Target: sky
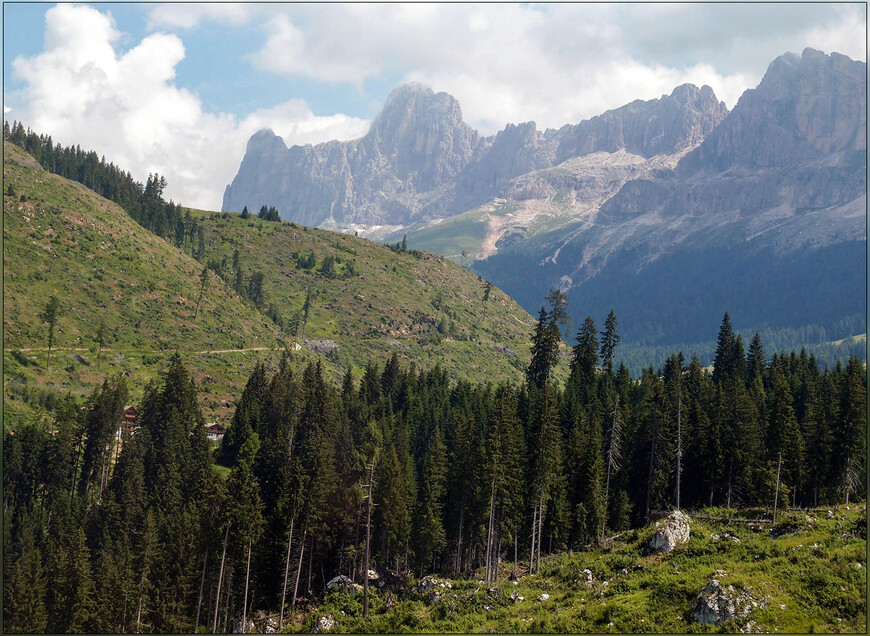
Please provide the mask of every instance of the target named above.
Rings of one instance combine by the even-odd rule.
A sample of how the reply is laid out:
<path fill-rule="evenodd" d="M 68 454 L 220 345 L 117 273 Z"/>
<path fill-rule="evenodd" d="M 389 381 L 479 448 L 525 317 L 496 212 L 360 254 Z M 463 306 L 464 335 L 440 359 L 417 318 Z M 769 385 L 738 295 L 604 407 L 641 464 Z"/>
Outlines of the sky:
<path fill-rule="evenodd" d="M 466 122 L 487 136 L 511 123 L 535 121 L 540 129 L 575 123 L 637 99 L 657 99 L 682 83 L 707 84 L 732 109 L 745 89 L 756 87 L 773 58 L 810 47 L 866 61 L 866 4 L 860 3 L 707 3 L 485 4 L 397 3 L 376 4 L 186 3 L 133 3 L 54 4 L 3 3 L 4 119 L 19 121 L 59 143 L 94 150 L 144 182 L 151 172 L 167 177 L 166 196 L 191 207 L 220 210 L 224 189 L 234 178 L 252 133 L 269 127 L 289 145 L 361 138 L 393 88 L 406 81 L 419 81 L 458 98 Z"/>

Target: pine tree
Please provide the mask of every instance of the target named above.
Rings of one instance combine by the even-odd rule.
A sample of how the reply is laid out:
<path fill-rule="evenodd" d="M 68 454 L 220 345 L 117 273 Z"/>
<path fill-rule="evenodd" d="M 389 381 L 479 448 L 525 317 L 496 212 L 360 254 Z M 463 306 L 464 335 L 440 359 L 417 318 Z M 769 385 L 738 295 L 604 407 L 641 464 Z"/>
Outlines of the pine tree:
<path fill-rule="evenodd" d="M 717 344 L 714 361 L 713 381 L 718 384 L 727 378 L 734 379 L 742 377 L 745 366 L 743 358 L 742 341 L 738 342 L 739 337 L 734 334 L 728 312 L 725 312 L 717 338 Z"/>
<path fill-rule="evenodd" d="M 128 390 L 123 375 L 103 382 L 102 387 L 94 392 L 90 397 L 84 423 L 86 440 L 82 462 L 82 473 L 79 482 L 79 495 L 83 497 L 87 494 L 90 488 L 95 487 L 100 496 L 108 481 L 114 437 L 123 419 L 123 410 L 128 397 Z"/>
<path fill-rule="evenodd" d="M 847 504 L 851 495 L 863 495 L 863 481 L 861 477 L 866 472 L 866 429 L 867 425 L 866 396 L 866 370 L 863 362 L 853 357 L 848 361 L 841 384 L 840 395 L 840 418 L 838 428 L 835 465 L 837 484 Z"/>
<path fill-rule="evenodd" d="M 38 317 L 42 322 L 47 324 L 47 338 L 48 348 L 46 366 L 46 372 L 49 368 L 51 351 L 54 340 L 54 331 L 58 320 L 63 312 L 60 302 L 55 295 L 51 295 L 43 309 L 39 314 Z"/>
<path fill-rule="evenodd" d="M 557 360 L 558 352 L 558 340 L 551 324 L 550 317 L 543 306 L 540 311 L 538 319 L 532 339 L 532 357 L 527 372 L 527 384 L 540 389 L 545 385 L 549 378 L 551 370 Z"/>
<path fill-rule="evenodd" d="M 533 392 L 530 413 L 530 469 L 529 473 L 531 502 L 533 509 L 532 548 L 530 560 L 530 571 L 537 571 L 540 561 L 544 517 L 547 504 L 554 500 L 564 481 L 562 462 L 563 455 L 562 436 L 558 421 L 555 390 L 549 381 L 540 389 Z"/>
<path fill-rule="evenodd" d="M 613 362 L 615 349 L 620 340 L 620 337 L 617 328 L 617 319 L 614 310 L 611 309 L 606 320 L 601 342 L 601 358 L 607 371 L 612 374 L 613 370 Z"/>
<path fill-rule="evenodd" d="M 598 360 L 598 344 L 597 331 L 591 317 L 587 316 L 577 335 L 577 342 L 572 351 L 569 382 L 570 390 L 578 394 L 583 405 L 589 408 L 592 402 L 596 385 L 596 372 Z"/>
<path fill-rule="evenodd" d="M 416 554 L 421 569 L 430 567 L 435 570 L 438 559 L 446 547 L 446 535 L 443 523 L 443 505 L 446 488 L 447 468 L 446 448 L 440 428 L 436 425 L 429 437 L 429 443 L 424 458 L 423 471 L 420 483 L 420 498 L 417 511 Z"/>
<path fill-rule="evenodd" d="M 772 463 L 782 456 L 782 480 L 789 488 L 788 492 L 801 483 L 801 477 L 803 442 L 795 415 L 788 383 L 781 365 L 773 365 L 772 370 L 772 386 L 769 398 L 767 434 L 766 444 L 768 461 Z"/>
<path fill-rule="evenodd" d="M 501 544 L 506 537 L 516 547 L 516 534 L 522 519 L 525 445 L 520 424 L 516 414 L 516 400 L 510 387 L 500 386 L 495 394 L 484 456 L 486 460 L 484 471 L 486 477 L 481 484 L 489 486 L 487 508 L 487 523 L 485 557 L 485 579 L 489 582 L 496 582 Z"/>

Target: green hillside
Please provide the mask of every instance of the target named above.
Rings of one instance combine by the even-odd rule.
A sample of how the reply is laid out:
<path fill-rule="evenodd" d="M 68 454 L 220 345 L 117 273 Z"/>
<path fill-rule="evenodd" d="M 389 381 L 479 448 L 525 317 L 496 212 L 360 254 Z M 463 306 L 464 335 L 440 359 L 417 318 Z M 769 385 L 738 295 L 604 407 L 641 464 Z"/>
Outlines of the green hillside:
<path fill-rule="evenodd" d="M 483 304 L 484 283 L 467 270 L 432 254 L 393 251 L 382 245 L 354 237 L 237 215 L 191 211 L 203 224 L 207 246 L 204 261 L 212 261 L 227 283 L 211 269 L 197 315 L 203 265 L 134 222 L 122 209 L 83 186 L 47 172 L 17 146 L 4 143 L 4 352 L 5 406 L 8 420 L 51 406 L 58 392 L 88 393 L 109 374 L 125 373 L 136 401 L 173 352 L 179 351 L 203 390 L 206 417 L 226 420 L 255 359 L 274 367 L 285 348 L 299 364 L 321 357 L 328 376 L 336 380 L 349 365 L 359 372 L 369 359 L 384 361 L 392 355 L 428 367 L 439 364 L 465 379 L 521 380 L 527 361 L 532 318 L 497 288 Z M 262 272 L 265 302 L 258 306 L 233 290 L 232 254 L 237 249 L 243 274 L 242 288 L 247 289 L 253 273 Z M 38 318 L 50 296 L 57 295 L 63 309 L 55 333 L 50 369 L 46 371 L 47 326 Z M 311 307 L 303 328 L 300 312 L 310 289 Z M 311 269 L 296 268 L 297 261 L 314 253 Z M 101 320 L 105 328 L 101 356 L 97 342 Z M 289 326 L 298 311 L 298 328 Z"/>
<path fill-rule="evenodd" d="M 613 538 L 606 547 L 544 558 L 539 574 L 524 576 L 525 567 L 520 562 L 516 581 L 508 578 L 514 567 L 511 553 L 503 564 L 500 582 L 488 585 L 477 579 L 439 579 L 452 587 L 435 586 L 435 592 L 423 592 L 414 576 L 383 590 L 373 586 L 370 617 L 363 619 L 361 593 L 326 591 L 315 605 L 292 616 L 290 631 L 309 632 L 322 615 L 334 618 L 333 632 L 387 633 L 392 632 L 536 633 L 695 633 L 699 632 L 828 633 L 866 633 L 866 507 L 861 505 L 836 507 L 831 510 L 780 512 L 774 532 L 769 525 L 728 521 L 738 511 L 710 508 L 699 513 L 719 520 L 692 519 L 689 541 L 665 555 L 645 548 L 655 529 L 651 526 L 626 532 Z M 714 578 L 719 581 L 725 596 L 742 603 L 748 613 L 717 624 L 702 624 L 693 614 L 693 607 L 701 592 Z M 763 511 L 741 511 L 745 514 L 765 515 Z"/>
<path fill-rule="evenodd" d="M 263 271 L 264 311 L 274 306 L 289 343 L 328 350 L 327 358 L 340 367 L 363 367 L 369 358 L 383 362 L 394 353 L 402 360 L 429 367 L 439 363 L 468 380 L 520 380 L 525 372 L 533 319 L 502 291 L 493 288 L 487 303 L 483 302 L 484 282 L 467 270 L 431 253 L 397 251 L 378 243 L 348 235 L 304 227 L 291 223 L 265 221 L 254 216 L 244 220 L 237 214 L 196 212 L 206 235 L 206 257 L 227 280 L 234 280 L 232 261 L 236 249 L 245 281 L 258 271 Z M 312 292 L 308 321 L 302 324 L 305 301 L 309 288 Z"/>

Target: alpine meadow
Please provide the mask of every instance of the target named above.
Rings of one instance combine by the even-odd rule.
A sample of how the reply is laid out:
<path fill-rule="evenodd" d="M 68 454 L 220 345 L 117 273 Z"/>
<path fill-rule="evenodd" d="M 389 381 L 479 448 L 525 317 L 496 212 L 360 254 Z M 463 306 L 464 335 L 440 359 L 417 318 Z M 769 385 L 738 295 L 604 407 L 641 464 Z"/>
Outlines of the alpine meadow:
<path fill-rule="evenodd" d="M 3 633 L 867 633 L 867 78 L 864 4 L 412 5 L 169 4 L 4 5 L 3 242 Z"/>

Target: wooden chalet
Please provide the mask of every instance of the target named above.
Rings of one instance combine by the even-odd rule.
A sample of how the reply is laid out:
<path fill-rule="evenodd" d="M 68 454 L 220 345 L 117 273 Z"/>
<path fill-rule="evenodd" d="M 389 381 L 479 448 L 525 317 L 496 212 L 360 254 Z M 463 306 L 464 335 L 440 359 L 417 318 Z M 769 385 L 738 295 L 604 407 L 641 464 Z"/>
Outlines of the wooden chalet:
<path fill-rule="evenodd" d="M 221 441 L 225 433 L 225 429 L 216 423 L 212 422 L 205 425 L 207 437 L 210 441 Z"/>

